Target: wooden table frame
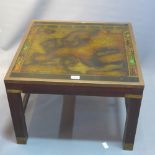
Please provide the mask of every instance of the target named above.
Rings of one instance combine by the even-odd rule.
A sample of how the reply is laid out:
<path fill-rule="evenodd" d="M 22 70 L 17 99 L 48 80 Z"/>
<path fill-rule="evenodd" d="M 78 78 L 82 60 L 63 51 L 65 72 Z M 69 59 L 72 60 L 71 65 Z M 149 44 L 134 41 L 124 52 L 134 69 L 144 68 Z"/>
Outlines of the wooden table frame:
<path fill-rule="evenodd" d="M 71 84 L 73 85 L 67 85 L 63 84 L 59 85 L 55 84 L 56 85 L 38 84 L 21 84 L 11 83 L 7 81 L 6 83 L 5 81 L 6 86 L 8 99 L 10 107 L 13 122 L 17 141 L 18 144 L 25 144 L 27 140 L 28 136 L 25 120 L 24 112 L 28 101 L 29 95 L 30 93 L 37 94 L 50 94 L 79 95 L 83 95 L 102 96 L 125 97 L 126 109 L 127 112 L 126 121 L 123 140 L 123 149 L 131 150 L 133 149 L 134 141 L 136 130 L 139 114 L 139 110 L 140 110 L 143 88 L 134 88 L 112 87 L 107 86 L 109 87 L 92 86 L 82 86 Z M 21 93 L 25 93 L 26 94 L 23 100 L 22 101 Z"/>
<path fill-rule="evenodd" d="M 135 52 L 135 57 L 136 59 L 139 78 L 139 82 L 122 82 L 100 81 L 96 81 L 72 80 L 63 80 L 49 79 L 41 80 L 43 79 L 23 78 L 17 78 L 9 76 L 12 68 L 19 53 L 22 46 L 21 44 L 9 70 L 5 78 L 5 85 L 11 113 L 13 123 L 16 137 L 18 144 L 26 144 L 28 136 L 24 113 L 25 111 L 28 100 L 30 94 L 51 94 L 74 95 L 82 95 L 95 96 L 118 97 L 124 97 L 126 106 L 126 120 L 124 133 L 123 140 L 123 149 L 128 150 L 132 150 L 133 148 L 136 131 L 139 114 L 142 98 L 143 94 L 144 84 L 140 67 L 137 55 Z M 25 93 L 25 96 L 22 101 L 21 93 Z M 135 42 L 134 40 L 134 48 L 136 52 Z M 27 35 L 24 36 L 23 43 Z"/>

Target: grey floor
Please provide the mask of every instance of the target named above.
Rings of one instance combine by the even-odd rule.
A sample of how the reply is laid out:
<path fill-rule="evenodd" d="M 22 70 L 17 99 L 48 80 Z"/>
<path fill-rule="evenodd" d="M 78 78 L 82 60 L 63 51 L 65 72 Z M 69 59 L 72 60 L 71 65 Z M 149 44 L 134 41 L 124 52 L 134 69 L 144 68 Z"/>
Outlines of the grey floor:
<path fill-rule="evenodd" d="M 154 109 L 155 75 L 155 53 L 155 33 L 154 29 L 155 25 L 155 2 L 151 0 L 146 1 L 142 0 L 132 1 L 118 0 L 117 2 L 114 0 L 84 0 L 86 1 L 78 0 L 43 0 L 45 1 L 37 0 L 32 1 L 30 0 L 25 1 L 17 0 L 7 0 L 3 1 L 1 0 L 0 3 L 0 155 L 8 155 L 12 154 L 31 155 L 37 154 L 40 155 L 53 154 L 57 155 L 66 154 L 77 154 L 84 155 L 89 154 L 98 155 L 102 154 L 115 155 L 124 155 L 128 154 L 135 155 L 139 154 L 146 155 L 151 155 L 155 153 L 155 127 L 154 123 L 155 115 Z M 122 139 L 124 127 L 125 115 L 125 107 L 123 98 L 90 97 L 86 96 L 76 96 L 75 107 L 71 107 L 68 101 L 63 103 L 63 96 L 59 95 L 31 95 L 26 112 L 26 119 L 29 133 L 29 137 L 27 145 L 17 145 L 15 141 L 14 132 L 4 86 L 3 79 L 14 55 L 19 45 L 21 37 L 25 31 L 28 24 L 32 18 L 39 19 L 64 20 L 73 20 L 117 22 L 131 22 L 133 25 L 145 82 L 144 96 L 141 109 L 135 142 L 134 151 L 126 151 L 122 150 Z M 108 144 L 108 149 L 102 144 L 104 143 Z"/>

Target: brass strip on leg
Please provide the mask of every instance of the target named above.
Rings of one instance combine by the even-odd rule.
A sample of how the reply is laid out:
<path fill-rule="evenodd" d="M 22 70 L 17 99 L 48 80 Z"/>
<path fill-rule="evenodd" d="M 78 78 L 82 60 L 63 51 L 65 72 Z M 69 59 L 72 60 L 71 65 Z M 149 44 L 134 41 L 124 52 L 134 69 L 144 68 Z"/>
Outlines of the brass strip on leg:
<path fill-rule="evenodd" d="M 27 137 L 16 137 L 17 143 L 18 144 L 26 144 L 27 142 Z"/>
<path fill-rule="evenodd" d="M 131 143 L 123 143 L 123 149 L 126 150 L 133 150 L 133 144 Z"/>

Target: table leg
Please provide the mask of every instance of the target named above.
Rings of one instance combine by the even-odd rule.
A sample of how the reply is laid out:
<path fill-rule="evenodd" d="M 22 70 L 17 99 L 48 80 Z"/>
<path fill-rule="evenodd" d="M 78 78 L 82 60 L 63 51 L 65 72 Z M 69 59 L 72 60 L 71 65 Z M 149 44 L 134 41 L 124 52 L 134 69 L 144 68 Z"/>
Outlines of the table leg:
<path fill-rule="evenodd" d="M 126 150 L 133 150 L 134 141 L 135 137 L 136 131 L 138 120 L 139 114 L 141 103 L 142 96 L 134 95 L 130 95 L 127 97 L 125 97 L 126 111 L 127 111 L 125 127 L 123 139 L 123 149 Z"/>
<path fill-rule="evenodd" d="M 11 113 L 13 123 L 15 132 L 16 138 L 18 144 L 26 144 L 28 136 L 27 131 L 26 123 L 25 120 L 24 109 L 23 109 L 21 93 L 13 93 L 7 92 L 8 99 Z"/>
<path fill-rule="evenodd" d="M 76 97 L 72 95 L 64 95 L 63 101 L 62 116 L 61 115 L 60 129 L 59 134 L 60 138 L 72 138 L 73 127 L 74 121 L 74 117 L 75 105 L 75 101 Z"/>

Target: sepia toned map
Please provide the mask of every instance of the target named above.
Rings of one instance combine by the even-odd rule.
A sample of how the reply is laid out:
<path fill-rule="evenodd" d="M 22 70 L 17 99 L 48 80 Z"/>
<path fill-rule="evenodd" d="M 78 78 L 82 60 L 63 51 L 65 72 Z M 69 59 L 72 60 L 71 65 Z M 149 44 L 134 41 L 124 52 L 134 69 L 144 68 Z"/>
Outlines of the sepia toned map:
<path fill-rule="evenodd" d="M 79 75 L 80 79 L 87 80 L 95 80 L 118 81 L 138 81 L 136 62 L 134 56 L 134 52 L 128 24 L 112 24 L 90 23 L 67 23 L 57 22 L 34 22 L 30 30 L 18 56 L 15 64 L 12 70 L 11 75 L 13 77 L 43 78 L 47 78 L 66 79 L 70 79 L 70 75 Z"/>

